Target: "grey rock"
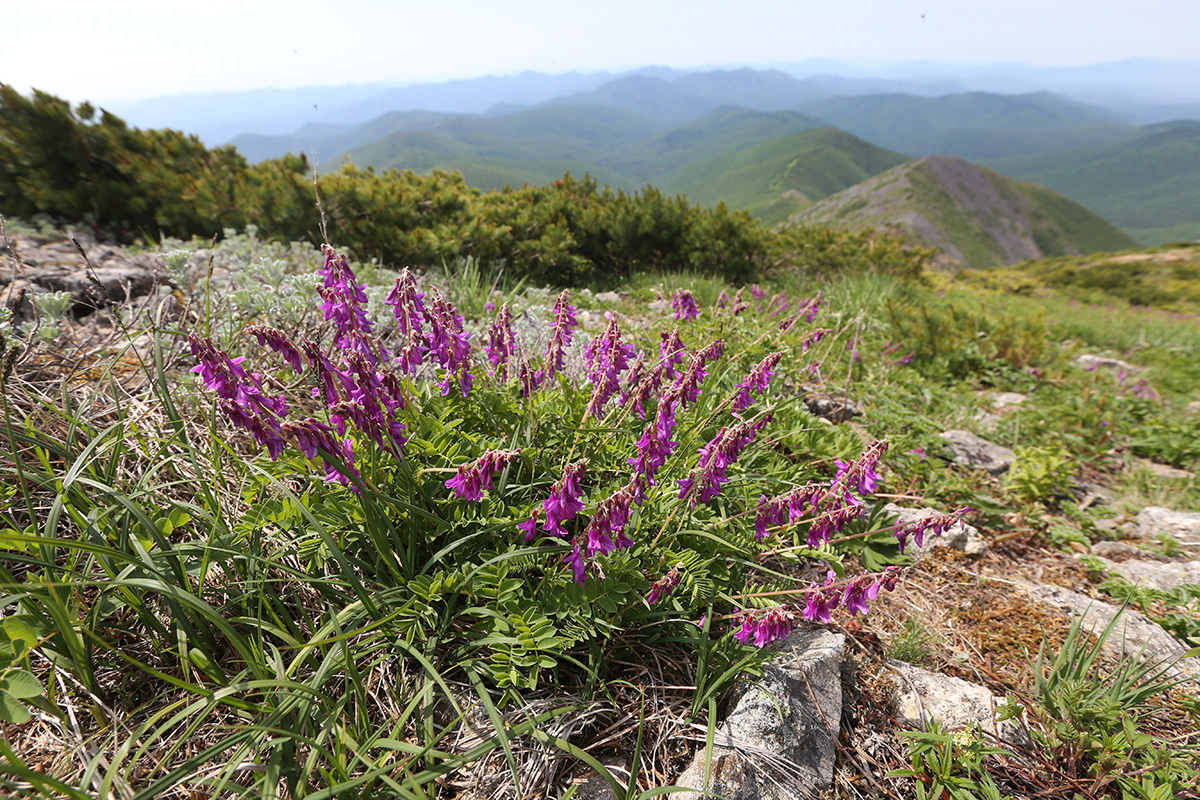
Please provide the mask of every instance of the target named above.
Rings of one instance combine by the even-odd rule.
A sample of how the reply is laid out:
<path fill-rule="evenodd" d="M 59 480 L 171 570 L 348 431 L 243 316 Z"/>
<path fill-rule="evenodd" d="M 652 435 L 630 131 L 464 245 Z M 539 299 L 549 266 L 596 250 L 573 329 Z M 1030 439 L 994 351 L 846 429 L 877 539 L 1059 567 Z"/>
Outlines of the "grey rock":
<path fill-rule="evenodd" d="M 1142 509 L 1137 515 L 1135 520 L 1138 532 L 1142 536 L 1150 538 L 1160 535 L 1168 535 L 1188 546 L 1200 546 L 1200 513 L 1181 512 L 1161 507 L 1150 506 Z"/>
<path fill-rule="evenodd" d="M 848 397 L 829 394 L 811 394 L 805 397 L 804 401 L 809 411 L 819 417 L 835 423 L 844 422 L 863 413 L 861 407 Z"/>
<path fill-rule="evenodd" d="M 1123 370 L 1127 372 L 1136 372 L 1141 370 L 1141 367 L 1129 363 L 1121 360 L 1109 357 L 1092 354 L 1083 354 L 1075 357 L 1075 362 L 1084 368 L 1089 370 L 1102 369 L 1118 371 Z"/>
<path fill-rule="evenodd" d="M 1171 663 L 1168 674 L 1174 676 L 1200 676 L 1200 659 L 1182 657 L 1189 649 L 1158 625 L 1134 610 L 1126 609 L 1104 645 L 1104 651 L 1110 658 L 1119 658 L 1124 654 L 1149 658 L 1156 662 L 1163 661 Z M 1117 615 L 1120 608 L 1058 586 L 1020 581 L 1012 581 L 1014 586 L 1035 601 L 1068 614 L 1084 616 L 1084 628 L 1100 633 Z"/>
<path fill-rule="evenodd" d="M 1200 400 L 1199 400 L 1189 402 L 1185 408 L 1185 413 L 1191 415 L 1196 414 L 1200 414 Z"/>
<path fill-rule="evenodd" d="M 993 474 L 1001 474 L 1010 468 L 1015 461 L 1015 454 L 1011 449 L 994 444 L 966 430 L 949 430 L 938 435 L 947 440 L 952 453 L 952 460 L 957 464 L 982 468 Z"/>
<path fill-rule="evenodd" d="M 995 392 L 986 395 L 988 402 L 993 409 L 1000 410 L 1010 409 L 1024 403 L 1028 400 L 1028 396 L 1024 394 L 1016 392 Z"/>
<path fill-rule="evenodd" d="M 1106 570 L 1117 573 L 1132 583 L 1166 592 L 1171 591 L 1187 584 L 1200 584 L 1200 561 L 1189 561 L 1185 562 L 1132 559 L 1117 562 L 1101 558 Z"/>
<path fill-rule="evenodd" d="M 954 677 L 922 669 L 902 661 L 890 660 L 886 663 L 892 670 L 890 677 L 896 691 L 897 718 L 911 726 L 924 729 L 930 720 L 938 721 L 946 730 L 956 731 L 979 725 L 982 731 L 1003 740 L 1026 746 L 1030 740 L 1024 727 L 1015 720 L 998 721 L 995 709 L 1004 702 L 985 687 Z"/>
<path fill-rule="evenodd" d="M 1159 477 L 1177 480 L 1187 480 L 1195 477 L 1195 473 L 1145 459 L 1137 459 L 1138 463 L 1152 474 Z"/>
<path fill-rule="evenodd" d="M 1128 542 L 1120 541 L 1100 541 L 1090 546 L 1090 554 L 1118 562 L 1133 558 L 1140 558 L 1145 559 L 1152 558 L 1156 560 L 1160 558 L 1165 561 L 1170 561 L 1169 558 L 1154 555 Z"/>
<path fill-rule="evenodd" d="M 972 556 L 982 556 L 988 550 L 988 543 L 975 527 L 960 521 L 951 526 L 940 536 L 925 536 L 922 547 L 917 547 L 914 541 L 910 540 L 904 552 L 918 561 L 933 550 L 946 547 L 961 551 Z M 884 512 L 894 524 L 899 523 L 908 524 L 941 513 L 932 508 L 905 508 L 889 502 L 884 507 Z"/>
<path fill-rule="evenodd" d="M 617 292 L 613 291 L 603 291 L 605 292 L 600 292 L 595 295 L 595 300 L 599 302 L 616 303 L 620 302 L 621 298 Z"/>
<path fill-rule="evenodd" d="M 986 433 L 994 431 L 1003 420 L 1003 416 L 988 412 L 980 412 L 974 418 L 976 429 Z"/>
<path fill-rule="evenodd" d="M 647 304 L 647 308 L 650 310 L 666 310 L 671 309 L 671 302 L 664 300 L 655 300 Z"/>
<path fill-rule="evenodd" d="M 33 248 L 17 247 L 21 262 L 25 265 L 24 276 L 13 281 L 4 290 L 5 296 L 14 296 L 23 287 L 32 292 L 66 291 L 71 293 L 77 306 L 90 308 L 142 297 L 154 291 L 165 271 L 165 264 L 158 255 L 149 253 L 129 254 L 119 248 L 81 241 L 93 270 L 89 271 L 84 260 L 71 242 L 54 242 Z M 10 277 L 10 270 L 0 271 L 0 284 L 8 284 Z M 29 312 L 24 306 L 16 311 L 19 317 Z"/>
<path fill-rule="evenodd" d="M 716 731 L 708 792 L 702 796 L 705 766 L 702 747 L 674 784 L 695 790 L 671 795 L 686 800 L 717 796 L 746 800 L 795 800 L 812 797 L 832 786 L 836 739 L 839 731 L 842 704 L 841 673 L 846 637 L 823 630 L 797 631 L 777 645 L 778 656 L 767 665 L 762 680 L 740 685 L 731 701 L 729 714 Z"/>

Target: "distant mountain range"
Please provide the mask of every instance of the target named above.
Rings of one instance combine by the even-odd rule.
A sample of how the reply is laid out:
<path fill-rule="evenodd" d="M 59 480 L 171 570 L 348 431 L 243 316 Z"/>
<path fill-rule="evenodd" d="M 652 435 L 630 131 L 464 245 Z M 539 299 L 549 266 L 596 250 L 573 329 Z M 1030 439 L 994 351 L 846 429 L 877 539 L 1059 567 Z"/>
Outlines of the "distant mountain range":
<path fill-rule="evenodd" d="M 1138 61 L 1079 68 L 1034 69 L 1013 65 L 949 72 L 935 65 L 907 65 L 884 75 L 804 73 L 836 69 L 832 64 L 783 65 L 781 69 L 684 71 L 654 66 L 618 75 L 571 73 L 553 76 L 532 73 L 397 88 L 384 86 L 270 91 L 191 99 L 208 114 L 209 135 L 246 124 L 230 141 L 252 162 L 297 151 L 314 156 L 325 172 L 348 160 L 378 169 L 459 170 L 469 184 L 484 188 L 553 181 L 569 170 L 631 192 L 651 183 L 667 193 L 682 193 L 695 202 L 748 210 L 768 225 L 799 219 L 861 224 L 837 196 L 915 157 L 954 155 L 975 160 L 1011 177 L 1043 184 L 1066 198 L 1020 183 L 1004 189 L 1015 214 L 1019 206 L 1053 220 L 1062 230 L 1028 222 L 1035 248 L 986 247 L 942 236 L 965 263 L 998 264 L 1025 252 L 1089 252 L 1094 246 L 1132 246 L 1130 235 L 1148 244 L 1200 237 L 1200 123 L 1171 116 L 1200 115 L 1200 62 Z M 968 175 L 960 161 L 921 160 L 905 180 L 917 188 L 928 175 Z M 1090 219 L 1075 230 L 1042 207 L 1047 203 L 1078 222 L 1085 205 L 1108 220 L 1102 227 Z M 188 98 L 172 98 L 140 109 L 187 118 Z M 302 124 L 283 125 L 297 118 L 297 104 L 312 99 Z M 899 205 L 879 202 L 870 216 L 875 224 L 892 224 L 874 212 Z M 997 178 L 965 180 L 967 186 L 998 185 Z M 1073 98 L 1045 90 L 1065 86 Z M 1138 80 L 1155 87 L 1137 94 Z M 927 203 L 936 197 L 912 190 Z"/>
<path fill-rule="evenodd" d="M 1086 208 L 1038 184 L 1016 181 L 997 172 L 954 156 L 927 156 L 885 171 L 823 200 L 792 217 L 792 223 L 852 228 L 877 227 L 896 229 L 923 245 L 939 248 L 943 263 L 982 267 L 1000 266 L 1049 256 L 1072 255 L 1134 248 L 1137 242 Z"/>

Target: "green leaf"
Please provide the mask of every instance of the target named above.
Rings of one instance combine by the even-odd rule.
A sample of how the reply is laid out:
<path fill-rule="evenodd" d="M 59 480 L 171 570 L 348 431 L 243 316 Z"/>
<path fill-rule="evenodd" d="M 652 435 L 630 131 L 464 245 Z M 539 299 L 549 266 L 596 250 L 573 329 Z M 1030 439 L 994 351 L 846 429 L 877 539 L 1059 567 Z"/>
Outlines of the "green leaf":
<path fill-rule="evenodd" d="M 0 679 L 0 689 L 6 690 L 14 697 L 22 699 L 40 696 L 44 692 L 44 688 L 33 674 L 25 670 L 17 669 L 10 672 Z"/>
<path fill-rule="evenodd" d="M 7 690 L 0 688 L 0 721 L 16 724 L 20 724 L 29 720 L 31 716 L 27 708 Z"/>

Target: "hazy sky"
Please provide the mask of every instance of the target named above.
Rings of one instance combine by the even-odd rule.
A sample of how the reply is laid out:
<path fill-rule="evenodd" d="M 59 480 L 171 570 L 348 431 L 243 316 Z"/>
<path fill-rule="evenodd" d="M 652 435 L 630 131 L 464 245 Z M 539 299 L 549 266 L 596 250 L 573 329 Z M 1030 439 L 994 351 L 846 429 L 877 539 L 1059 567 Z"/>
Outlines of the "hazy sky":
<path fill-rule="evenodd" d="M 530 70 L 557 72 L 664 64 L 679 67 L 755 65 L 831 57 L 859 65 L 924 60 L 969 64 L 1009 61 L 1041 65 L 1086 64 L 1138 56 L 1170 60 L 1200 58 L 1200 0 L 824 0 L 743 0 L 728 2 L 657 0 L 427 0 L 291 0 L 286 3 L 243 0 L 0 0 L 0 80 L 26 92 L 31 86 L 77 101 L 112 102 L 169 94 L 346 83 L 413 83 Z"/>

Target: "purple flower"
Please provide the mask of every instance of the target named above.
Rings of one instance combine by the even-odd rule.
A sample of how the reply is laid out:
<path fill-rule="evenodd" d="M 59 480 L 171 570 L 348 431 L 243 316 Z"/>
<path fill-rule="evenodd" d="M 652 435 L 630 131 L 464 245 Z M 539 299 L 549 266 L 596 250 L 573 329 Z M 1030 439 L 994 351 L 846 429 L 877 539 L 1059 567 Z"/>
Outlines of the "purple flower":
<path fill-rule="evenodd" d="M 774 608 L 752 610 L 746 614 L 741 629 L 734 634 L 735 638 L 744 644 L 752 642 L 756 646 L 761 648 L 774 641 L 789 636 L 795 624 L 795 615 L 793 607 L 788 603 Z"/>
<path fill-rule="evenodd" d="M 908 538 L 912 537 L 918 547 L 922 547 L 926 535 L 940 536 L 951 527 L 961 522 L 961 518 L 973 509 L 967 506 L 950 513 L 936 513 L 905 523 L 898 523 L 894 526 L 893 533 L 898 541 L 901 554 L 905 550 Z"/>
<path fill-rule="evenodd" d="M 563 563 L 570 565 L 572 569 L 574 577 L 574 581 L 579 584 L 584 583 L 587 570 L 587 566 L 578 543 L 573 543 L 571 552 L 563 558 Z"/>
<path fill-rule="evenodd" d="M 303 365 L 301 353 L 284 333 L 276 329 L 261 325 L 251 325 L 246 328 L 246 332 L 254 336 L 258 341 L 260 345 L 269 347 L 272 351 L 282 356 L 287 363 L 292 366 L 293 370 L 298 373 L 303 372 Z"/>
<path fill-rule="evenodd" d="M 603 408 L 620 386 L 620 375 L 629 368 L 629 362 L 636 356 L 632 345 L 621 343 L 619 325 L 608 311 L 608 324 L 604 332 L 594 337 L 585 349 L 586 365 L 586 374 L 593 385 L 593 393 L 588 409 L 589 413 L 598 418 L 603 416 Z"/>
<path fill-rule="evenodd" d="M 352 440 L 342 440 L 333 435 L 333 428 L 311 417 L 305 420 L 285 422 L 282 427 L 284 435 L 311 460 L 321 458 L 325 466 L 326 480 L 348 486 L 355 492 L 359 491 L 350 478 L 337 467 L 339 458 L 349 474 L 358 479 L 359 473 L 354 464 L 353 444 Z"/>
<path fill-rule="evenodd" d="M 698 318 L 699 312 L 693 293 L 689 290 L 683 289 L 677 289 L 673 295 L 672 306 L 675 312 L 675 319 L 679 321 Z"/>
<path fill-rule="evenodd" d="M 782 357 L 781 351 L 767 355 L 758 365 L 757 364 L 743 382 L 737 385 L 739 391 L 734 400 L 732 411 L 735 416 L 746 410 L 753 401 L 752 392 L 763 396 L 767 390 L 775 369 Z"/>
<path fill-rule="evenodd" d="M 720 486 L 729 480 L 726 473 L 727 468 L 735 462 L 741 453 L 753 440 L 756 433 L 771 420 L 768 415 L 753 423 L 742 422 L 722 429 L 717 435 L 699 450 L 701 456 L 697 465 L 686 478 L 679 481 L 680 488 L 679 499 L 689 497 L 692 507 L 697 501 L 704 504 L 720 493 Z"/>
<path fill-rule="evenodd" d="M 473 383 L 473 378 L 469 371 L 471 359 L 470 335 L 464 331 L 464 320 L 453 304 L 445 300 L 436 289 L 431 292 L 430 301 L 426 306 L 426 322 L 430 325 L 425 337 L 429 352 L 446 371 L 441 386 L 443 396 L 448 395 L 454 383 L 458 382 L 462 396 L 467 397 Z"/>
<path fill-rule="evenodd" d="M 323 285 L 319 290 L 324 302 L 319 307 L 324 313 L 325 319 L 333 322 L 337 333 L 334 345 L 343 350 L 357 351 L 375 363 L 379 362 L 379 355 L 375 352 L 377 345 L 369 335 L 374 325 L 366 315 L 367 297 L 365 293 L 365 284 L 358 284 L 345 256 L 337 254 L 330 245 L 322 245 L 326 257 L 324 265 L 318 272 L 324 279 Z"/>
<path fill-rule="evenodd" d="M 427 314 L 423 300 L 425 294 L 417 291 L 416 279 L 406 266 L 402 271 L 385 299 L 385 303 L 392 306 L 399 333 L 404 339 L 404 343 L 395 356 L 395 360 L 399 362 L 402 372 L 415 375 L 418 366 L 423 363 L 422 354 L 424 347 L 424 319 Z"/>
<path fill-rule="evenodd" d="M 679 400 L 678 391 L 672 387 L 659 400 L 654 421 L 648 424 L 642 437 L 636 445 L 638 452 L 636 456 L 627 460 L 637 474 L 648 484 L 653 485 L 655 473 L 673 453 L 678 445 L 671 439 L 676 422 L 675 413 Z"/>
<path fill-rule="evenodd" d="M 800 343 L 802 352 L 805 352 L 811 346 L 817 343 L 827 335 L 832 333 L 832 329 L 824 328 L 819 328 L 805 334 Z"/>
<path fill-rule="evenodd" d="M 661 368 L 661 374 L 668 379 L 675 379 L 679 373 L 675 366 L 682 364 L 686 349 L 677 327 L 674 327 L 669 333 L 664 330 L 661 334 L 660 357 L 659 364 Z"/>
<path fill-rule="evenodd" d="M 647 604 L 652 606 L 658 603 L 662 599 L 671 595 L 680 582 L 680 571 L 683 567 L 682 563 L 675 566 L 658 580 L 653 583 L 650 591 L 646 597 Z"/>
<path fill-rule="evenodd" d="M 569 304 L 570 290 L 564 290 L 557 298 L 554 309 L 555 317 L 555 322 L 545 354 L 546 365 L 542 377 L 548 378 L 563 370 L 565 362 L 565 353 L 572 343 L 573 339 L 573 333 L 572 328 L 578 325 L 575 315 L 576 307 Z"/>
<path fill-rule="evenodd" d="M 888 444 L 886 440 L 877 440 L 870 445 L 858 459 L 850 462 L 837 461 L 838 471 L 831 484 L 831 493 L 844 495 L 846 502 L 857 504 L 860 502 L 849 493 L 851 487 L 857 490 L 860 496 L 865 497 L 875 492 L 878 487 L 879 476 L 876 467 L 881 456 L 887 450 Z"/>
<path fill-rule="evenodd" d="M 917 456 L 920 462 L 925 462 L 927 459 L 927 455 L 923 448 L 917 447 L 905 452 L 907 454 L 911 454 Z"/>
<path fill-rule="evenodd" d="M 454 491 L 458 497 L 471 501 L 481 501 L 484 491 L 492 490 L 494 477 L 497 471 L 509 465 L 519 457 L 520 450 L 488 450 L 479 459 L 459 466 L 456 475 L 445 482 L 446 486 Z"/>
<path fill-rule="evenodd" d="M 632 506 L 640 500 L 641 484 L 635 476 L 631 482 L 602 500 L 585 530 L 587 541 L 583 552 L 589 558 L 593 558 L 600 553 L 606 553 L 632 546 L 634 542 L 623 533 L 632 512 Z"/>
<path fill-rule="evenodd" d="M 724 353 L 724 340 L 717 339 L 692 355 L 687 368 L 675 381 L 673 388 L 678 390 L 681 403 L 685 407 L 695 403 L 699 396 L 700 386 L 707 374 L 705 366 L 708 361 L 718 358 Z"/>
<path fill-rule="evenodd" d="M 796 523 L 815 510 L 825 495 L 825 487 L 818 484 L 800 486 L 769 501 L 765 494 L 761 496 L 755 523 L 755 532 L 757 541 L 763 541 L 769 536 L 769 528 Z"/>
<path fill-rule="evenodd" d="M 517 527 L 525 532 L 525 543 L 528 544 L 533 542 L 536 537 L 536 531 L 538 524 L 540 509 L 535 509 L 532 515 L 524 522 L 518 523 Z"/>
<path fill-rule="evenodd" d="M 568 534 L 562 523 L 574 518 L 583 508 L 584 504 L 580 497 L 581 492 L 580 483 L 586 471 L 585 461 L 577 461 L 567 466 L 561 479 L 552 486 L 550 495 L 542 504 L 547 515 L 542 529 L 547 533 L 564 539 Z"/>
<path fill-rule="evenodd" d="M 489 341 L 485 349 L 489 360 L 494 368 L 494 372 L 502 383 L 508 380 L 508 364 L 511 358 L 516 354 L 517 346 L 512 327 L 512 316 L 509 307 L 505 302 L 501 307 L 499 312 L 489 331 Z"/>

